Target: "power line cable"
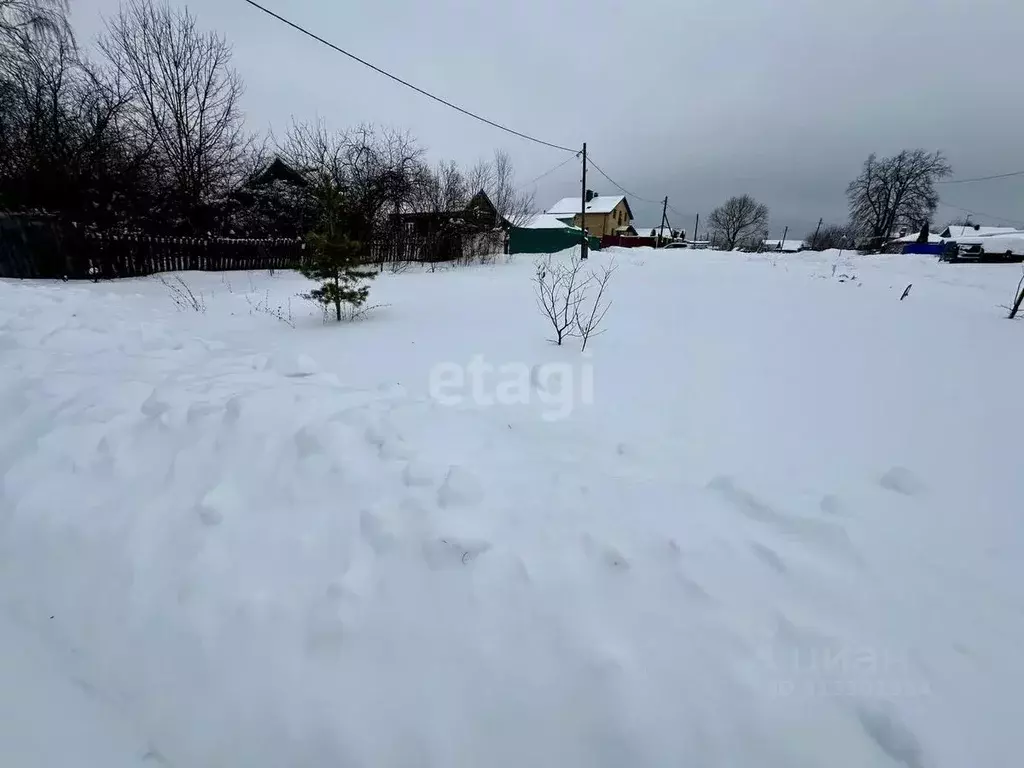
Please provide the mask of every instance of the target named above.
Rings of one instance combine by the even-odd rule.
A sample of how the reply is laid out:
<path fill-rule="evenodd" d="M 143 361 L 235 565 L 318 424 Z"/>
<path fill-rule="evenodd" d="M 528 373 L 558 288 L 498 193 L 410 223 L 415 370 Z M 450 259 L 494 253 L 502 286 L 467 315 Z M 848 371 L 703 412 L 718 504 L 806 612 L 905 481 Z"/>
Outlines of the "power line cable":
<path fill-rule="evenodd" d="M 1015 172 L 986 176 L 962 179 L 946 180 L 942 180 L 935 182 L 938 184 L 956 184 L 977 182 L 1000 179 L 1020 176 L 1024 176 L 1024 170 Z"/>
<path fill-rule="evenodd" d="M 1024 222 L 1017 220 L 995 215 L 988 213 L 965 208 L 940 201 L 939 205 L 973 215 L 978 216 L 983 216 L 992 219 L 1020 226 L 1024 226 Z"/>
<path fill-rule="evenodd" d="M 588 155 L 588 164 L 593 166 L 604 178 L 626 195 L 642 202 L 661 205 L 662 201 L 658 200 L 652 200 L 641 197 L 631 192 L 615 181 L 611 178 L 594 162 L 592 158 Z"/>
<path fill-rule="evenodd" d="M 533 179 L 525 186 L 531 186 L 535 184 L 540 180 L 555 172 L 574 160 L 578 159 L 578 158 L 581 153 L 577 153 L 575 156 L 571 157 Z"/>
<path fill-rule="evenodd" d="M 347 51 L 252 0 L 243 0 L 244 2 L 301 33 L 388 78 L 417 92 L 433 100 L 479 121 L 508 133 L 541 145 L 567 152 L 576 153 L 578 150 L 555 144 L 515 130 L 491 120 L 433 94 Z"/>

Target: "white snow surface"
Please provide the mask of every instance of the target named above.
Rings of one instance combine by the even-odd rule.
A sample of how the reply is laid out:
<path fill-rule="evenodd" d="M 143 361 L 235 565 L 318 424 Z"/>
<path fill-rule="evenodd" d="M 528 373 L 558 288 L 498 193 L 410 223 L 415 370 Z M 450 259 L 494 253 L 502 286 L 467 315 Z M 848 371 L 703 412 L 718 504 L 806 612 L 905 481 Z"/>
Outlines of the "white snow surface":
<path fill-rule="evenodd" d="M 533 301 L 533 260 L 456 270 L 381 275 L 370 300 L 384 305 L 357 322 L 325 325 L 298 297 L 309 283 L 291 273 L 182 273 L 207 312 L 180 312 L 155 278 L 100 283 L 0 282 L 0 765 L 21 768 L 155 766 L 695 766 L 953 768 L 1019 766 L 1019 695 L 1024 679 L 1024 474 L 1020 469 L 1024 325 L 1004 319 L 1020 266 L 943 264 L 931 257 L 808 253 L 777 259 L 745 254 L 614 249 L 592 253 L 594 267 L 617 261 L 605 334 L 592 338 L 585 357 L 575 343 L 555 348 Z M 444 362 L 470 367 L 475 357 L 505 370 L 438 393 L 431 377 Z M 289 308 L 295 328 L 255 307 Z"/>

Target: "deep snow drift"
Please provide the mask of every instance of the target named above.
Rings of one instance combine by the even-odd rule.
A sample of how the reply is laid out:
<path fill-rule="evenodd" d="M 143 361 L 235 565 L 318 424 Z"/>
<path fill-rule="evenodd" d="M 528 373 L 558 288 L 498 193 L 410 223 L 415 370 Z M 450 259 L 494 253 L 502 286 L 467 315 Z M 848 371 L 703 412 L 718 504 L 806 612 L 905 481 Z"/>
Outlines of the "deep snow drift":
<path fill-rule="evenodd" d="M 618 261 L 606 331 L 581 356 L 577 344 L 555 348 L 533 300 L 533 260 L 453 271 L 384 275 L 373 285 L 371 301 L 386 304 L 355 324 L 324 325 L 296 295 L 309 285 L 293 274 L 183 274 L 207 311 L 179 311 L 158 279 L 89 284 L 0 281 L 0 764 L 7 766 L 600 766 L 1018 766 L 1018 696 L 1024 677 L 1024 474 L 1020 469 L 1024 325 L 1003 319 L 1020 267 L 940 264 L 929 257 L 765 256 L 639 249 L 594 253 L 594 265 Z"/>

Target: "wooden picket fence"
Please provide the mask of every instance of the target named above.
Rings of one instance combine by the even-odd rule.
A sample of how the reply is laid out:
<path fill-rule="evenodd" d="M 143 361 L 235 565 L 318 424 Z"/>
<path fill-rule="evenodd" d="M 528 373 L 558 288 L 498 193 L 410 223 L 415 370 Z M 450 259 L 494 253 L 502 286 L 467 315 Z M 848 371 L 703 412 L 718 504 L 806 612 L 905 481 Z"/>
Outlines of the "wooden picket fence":
<path fill-rule="evenodd" d="M 143 276 L 161 272 L 186 271 L 270 270 L 299 269 L 305 247 L 301 240 L 280 238 L 256 239 L 212 238 L 176 238 L 141 236 L 124 236 L 87 232 L 81 240 L 79 248 L 71 249 L 67 261 L 69 279 L 102 279 Z"/>
<path fill-rule="evenodd" d="M 211 271 L 296 269 L 301 266 L 305 246 L 301 240 L 284 238 L 243 239 L 214 237 L 200 238 L 167 237 L 99 232 L 79 229 L 51 215 L 33 214 L 0 214 L 0 277 L 55 279 L 107 279 L 145 276 L 161 272 L 197 270 Z"/>
<path fill-rule="evenodd" d="M 173 271 L 282 270 L 299 269 L 306 255 L 305 244 L 301 239 L 277 238 L 168 237 L 98 231 L 82 228 L 47 213 L 0 213 L 0 278 L 88 280 L 101 280 L 137 277 Z M 437 263 L 464 260 L 468 253 L 482 252 L 502 245 L 488 239 L 491 235 L 479 235 L 487 242 L 478 242 L 472 237 L 429 238 L 412 236 L 383 237 L 370 243 L 366 252 L 368 264 L 383 266 L 392 262 Z"/>

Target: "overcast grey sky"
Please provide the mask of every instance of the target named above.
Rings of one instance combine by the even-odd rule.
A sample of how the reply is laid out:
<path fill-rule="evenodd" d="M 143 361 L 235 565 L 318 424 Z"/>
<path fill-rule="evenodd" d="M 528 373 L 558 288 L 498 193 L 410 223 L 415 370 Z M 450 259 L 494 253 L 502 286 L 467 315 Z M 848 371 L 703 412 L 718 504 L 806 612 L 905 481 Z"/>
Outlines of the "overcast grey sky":
<path fill-rule="evenodd" d="M 694 213 L 706 214 L 729 195 L 749 192 L 770 206 L 775 237 L 788 225 L 800 237 L 821 218 L 846 220 L 845 187 L 871 151 L 886 155 L 906 146 L 945 150 L 960 178 L 1024 170 L 1024 99 L 1020 51 L 1024 22 L 1024 2 L 1011 0 L 631 0 L 260 0 L 264 5 L 362 57 L 452 101 L 516 129 L 568 147 L 587 143 L 594 160 L 618 182 L 642 198 L 671 198 L 673 225 L 692 229 Z M 511 154 L 524 183 L 561 162 L 564 154 L 507 135 L 438 105 L 325 48 L 237 0 L 195 0 L 188 4 L 203 26 L 220 32 L 234 45 L 234 64 L 246 82 L 245 111 L 253 129 L 282 129 L 292 119 L 322 118 L 337 128 L 366 121 L 410 129 L 435 159 L 450 158 L 469 164 L 500 146 Z M 943 202 L 1024 222 L 1024 176 L 1005 180 L 943 187 Z M 94 38 L 119 0 L 73 0 L 73 21 L 84 42 Z M 536 185 L 540 208 L 579 189 L 579 164 L 571 163 Z M 636 201 L 633 213 L 642 225 L 658 223 L 661 208 Z M 615 188 L 595 174 L 591 188 L 606 194 Z M 944 206 L 935 217 L 940 224 L 961 213 Z M 977 215 L 978 223 L 1004 223 Z"/>

